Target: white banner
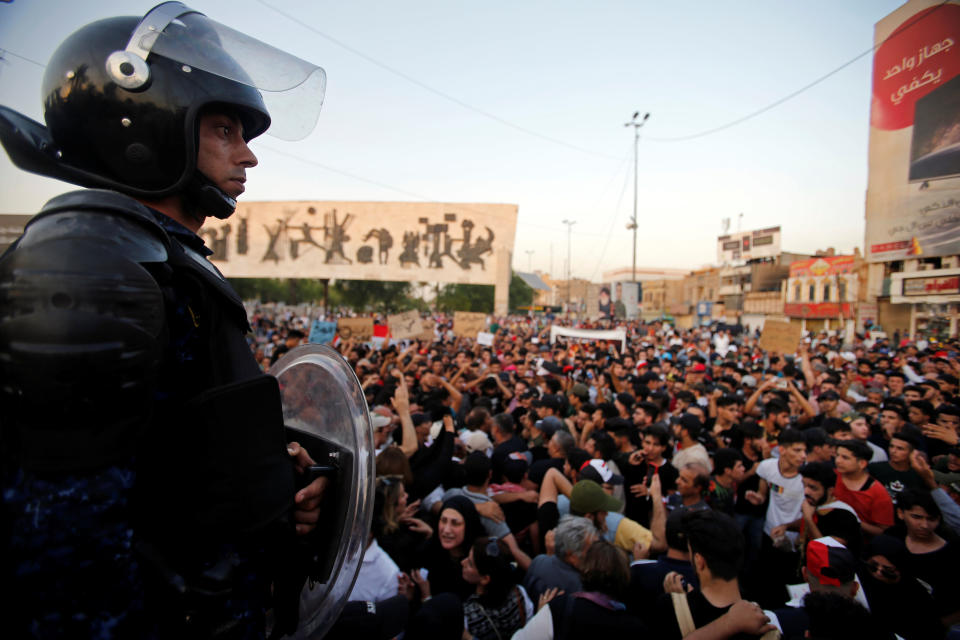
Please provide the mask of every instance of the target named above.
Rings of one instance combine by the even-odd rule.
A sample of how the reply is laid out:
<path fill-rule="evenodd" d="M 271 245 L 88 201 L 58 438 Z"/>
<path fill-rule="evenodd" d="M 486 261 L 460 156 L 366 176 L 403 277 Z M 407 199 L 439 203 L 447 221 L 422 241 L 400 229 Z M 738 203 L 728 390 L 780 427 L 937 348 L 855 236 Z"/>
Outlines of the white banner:
<path fill-rule="evenodd" d="M 617 340 L 621 342 L 621 351 L 626 349 L 626 329 L 606 330 L 596 330 L 578 329 L 566 327 L 551 326 L 550 340 L 551 344 L 556 342 L 556 338 L 560 336 L 572 338 L 579 340 L 589 341 L 610 340 Z"/>

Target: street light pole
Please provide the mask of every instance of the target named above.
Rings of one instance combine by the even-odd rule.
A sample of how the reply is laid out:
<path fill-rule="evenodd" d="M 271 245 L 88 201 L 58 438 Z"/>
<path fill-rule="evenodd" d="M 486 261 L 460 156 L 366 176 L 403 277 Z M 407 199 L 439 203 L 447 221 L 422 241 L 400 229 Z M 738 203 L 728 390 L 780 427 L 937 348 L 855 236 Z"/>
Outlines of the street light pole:
<path fill-rule="evenodd" d="M 638 196 L 637 192 L 638 170 L 638 152 L 639 130 L 644 124 L 650 116 L 649 112 L 644 114 L 643 119 L 638 122 L 637 120 L 641 112 L 637 111 L 632 115 L 632 120 L 624 125 L 627 127 L 633 126 L 635 135 L 634 138 L 634 191 L 633 214 L 630 223 L 626 226 L 633 231 L 632 282 L 636 283 L 636 259 L 637 237 L 637 200 Z"/>
<path fill-rule="evenodd" d="M 572 226 L 577 222 L 565 219 L 561 222 L 568 226 L 568 245 L 567 268 L 567 310 L 569 314 L 571 299 L 571 238 Z"/>

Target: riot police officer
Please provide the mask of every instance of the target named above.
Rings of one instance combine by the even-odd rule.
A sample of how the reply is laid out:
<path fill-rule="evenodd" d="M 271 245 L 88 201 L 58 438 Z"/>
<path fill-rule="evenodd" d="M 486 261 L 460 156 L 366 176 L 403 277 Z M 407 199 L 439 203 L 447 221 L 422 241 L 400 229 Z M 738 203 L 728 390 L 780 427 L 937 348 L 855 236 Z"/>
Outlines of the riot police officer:
<path fill-rule="evenodd" d="M 298 568 L 297 550 L 316 526 L 325 479 L 304 480 L 297 475 L 313 462 L 304 448 L 286 441 L 276 379 L 261 373 L 243 337 L 249 328 L 241 300 L 206 256 L 210 254 L 197 234 L 207 217 L 228 218 L 256 160 L 247 143 L 273 125 L 288 139 L 312 130 L 325 88 L 323 70 L 232 30 L 177 2 L 166 2 L 142 17 L 105 19 L 80 28 L 58 47 L 44 72 L 43 91 L 45 126 L 0 106 L 0 141 L 18 167 L 92 189 L 67 193 L 48 202 L 0 261 L 0 393 L 2 400 L 3 524 L 4 635 L 52 637 L 259 637 L 266 633 L 268 617 L 279 634 L 296 627 L 297 594 L 306 576 Z M 272 96 L 297 91 L 303 95 L 290 112 L 267 108 L 264 89 Z"/>

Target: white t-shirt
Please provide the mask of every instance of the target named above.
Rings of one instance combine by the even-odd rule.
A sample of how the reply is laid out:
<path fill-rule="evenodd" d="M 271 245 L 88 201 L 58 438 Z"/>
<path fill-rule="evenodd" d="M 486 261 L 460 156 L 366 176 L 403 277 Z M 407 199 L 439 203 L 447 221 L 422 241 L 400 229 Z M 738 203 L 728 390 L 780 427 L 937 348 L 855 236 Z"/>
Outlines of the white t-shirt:
<path fill-rule="evenodd" d="M 391 557 L 373 540 L 365 552 L 357 578 L 349 598 L 351 600 L 371 601 L 375 602 L 387 599 L 398 594 L 398 575 L 400 571 L 398 567 Z"/>
<path fill-rule="evenodd" d="M 801 517 L 802 513 L 801 507 L 804 500 L 804 493 L 802 477 L 798 471 L 792 478 L 783 477 L 779 469 L 779 459 L 770 458 L 763 461 L 758 465 L 757 474 L 768 483 L 770 498 L 763 530 L 768 536 L 774 527 L 796 521 Z M 794 532 L 788 532 L 788 537 L 793 539 L 798 535 Z"/>

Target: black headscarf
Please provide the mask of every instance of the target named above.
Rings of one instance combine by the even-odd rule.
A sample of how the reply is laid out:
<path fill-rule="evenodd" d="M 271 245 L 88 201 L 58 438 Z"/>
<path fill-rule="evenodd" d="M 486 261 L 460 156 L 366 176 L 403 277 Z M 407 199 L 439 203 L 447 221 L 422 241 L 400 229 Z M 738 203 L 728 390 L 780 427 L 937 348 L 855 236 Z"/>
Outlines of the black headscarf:
<path fill-rule="evenodd" d="M 447 509 L 452 509 L 460 513 L 463 518 L 465 523 L 464 540 L 458 548 L 462 553 L 463 556 L 466 556 L 477 537 L 484 535 L 484 529 L 479 515 L 473 502 L 468 498 L 461 496 L 454 496 L 444 502 L 441 509 L 440 514 Z"/>

